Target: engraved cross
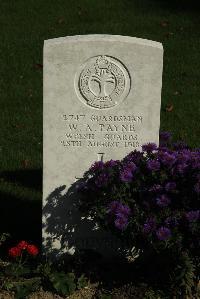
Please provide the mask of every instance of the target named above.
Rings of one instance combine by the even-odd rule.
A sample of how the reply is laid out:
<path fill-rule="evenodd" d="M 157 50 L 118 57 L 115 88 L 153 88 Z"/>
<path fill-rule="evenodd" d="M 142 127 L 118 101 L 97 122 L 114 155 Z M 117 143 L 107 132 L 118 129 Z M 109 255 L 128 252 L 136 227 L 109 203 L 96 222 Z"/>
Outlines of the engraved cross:
<path fill-rule="evenodd" d="M 105 153 L 97 153 L 98 161 L 102 161 L 103 163 L 103 160 Z"/>

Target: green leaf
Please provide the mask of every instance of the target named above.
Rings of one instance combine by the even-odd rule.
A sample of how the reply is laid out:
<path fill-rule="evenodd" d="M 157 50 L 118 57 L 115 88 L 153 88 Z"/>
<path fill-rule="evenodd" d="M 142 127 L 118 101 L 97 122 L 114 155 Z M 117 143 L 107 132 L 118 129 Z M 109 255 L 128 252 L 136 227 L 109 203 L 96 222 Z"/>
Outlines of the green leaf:
<path fill-rule="evenodd" d="M 15 299 L 23 299 L 27 297 L 33 290 L 31 285 L 20 284 L 16 286 L 16 288 Z"/>
<path fill-rule="evenodd" d="M 45 277 L 49 277 L 51 275 L 52 269 L 52 263 L 48 261 L 44 262 L 46 263 L 39 264 L 36 270 L 36 273 L 38 273 L 43 276 Z"/>
<path fill-rule="evenodd" d="M 4 283 L 4 288 L 8 291 L 12 290 L 14 285 L 13 284 L 13 283 L 9 281 Z"/>
<path fill-rule="evenodd" d="M 50 281 L 52 282 L 53 286 L 56 290 L 56 291 L 62 295 L 69 295 L 75 291 L 76 287 L 75 281 L 75 277 L 74 273 L 67 273 L 67 274 L 63 272 L 55 272 L 50 275 Z"/>
<path fill-rule="evenodd" d="M 83 273 L 78 279 L 77 286 L 78 289 L 81 289 L 87 286 L 88 285 L 88 281 L 86 277 L 85 277 Z"/>
<path fill-rule="evenodd" d="M 101 294 L 101 295 L 100 299 L 111 299 L 112 298 L 111 295 L 105 294 Z"/>

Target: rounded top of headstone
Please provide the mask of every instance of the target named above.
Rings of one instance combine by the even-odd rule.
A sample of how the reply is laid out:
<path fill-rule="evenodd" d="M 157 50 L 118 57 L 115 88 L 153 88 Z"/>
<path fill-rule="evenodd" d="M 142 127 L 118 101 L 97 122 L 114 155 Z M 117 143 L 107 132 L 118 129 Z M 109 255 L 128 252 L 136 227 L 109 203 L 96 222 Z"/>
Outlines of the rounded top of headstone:
<path fill-rule="evenodd" d="M 100 34 L 90 34 L 86 35 L 79 35 L 62 37 L 46 40 L 44 42 L 45 46 L 57 43 L 74 42 L 82 42 L 80 41 L 86 42 L 99 41 L 114 42 L 133 43 L 145 46 L 155 47 L 160 49 L 163 50 L 163 48 L 162 43 L 150 40 L 134 37 L 118 35 Z"/>

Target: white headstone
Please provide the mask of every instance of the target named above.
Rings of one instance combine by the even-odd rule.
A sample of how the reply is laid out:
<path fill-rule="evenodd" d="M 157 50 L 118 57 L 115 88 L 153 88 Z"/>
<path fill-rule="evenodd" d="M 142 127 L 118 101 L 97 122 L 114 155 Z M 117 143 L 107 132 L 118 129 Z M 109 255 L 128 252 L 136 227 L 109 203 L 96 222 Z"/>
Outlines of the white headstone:
<path fill-rule="evenodd" d="M 77 211 L 76 202 L 76 195 L 73 185 L 91 165 L 94 161 L 99 160 L 121 159 L 134 149 L 141 149 L 141 145 L 148 142 L 159 142 L 160 111 L 163 61 L 163 48 L 161 43 L 132 37 L 107 35 L 86 35 L 84 36 L 72 36 L 47 40 L 44 44 L 44 116 L 43 133 L 44 139 L 43 150 L 43 242 L 45 250 L 54 254 L 60 254 L 66 250 L 73 253 L 75 248 L 92 248 L 108 254 L 118 246 L 117 240 L 111 239 L 106 233 L 101 234 L 91 226 L 91 221 L 82 218 Z"/>

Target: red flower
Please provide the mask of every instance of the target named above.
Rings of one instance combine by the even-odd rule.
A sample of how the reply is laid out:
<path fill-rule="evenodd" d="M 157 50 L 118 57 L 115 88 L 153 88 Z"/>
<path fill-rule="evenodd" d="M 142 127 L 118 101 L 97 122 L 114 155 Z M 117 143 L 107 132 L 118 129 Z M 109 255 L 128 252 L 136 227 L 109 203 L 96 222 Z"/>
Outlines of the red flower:
<path fill-rule="evenodd" d="M 39 252 L 38 248 L 34 245 L 28 245 L 27 248 L 26 247 L 28 253 L 33 256 L 36 256 Z"/>
<path fill-rule="evenodd" d="M 17 246 L 19 249 L 23 250 L 27 249 L 28 243 L 25 241 L 20 241 Z"/>
<path fill-rule="evenodd" d="M 21 249 L 17 247 L 13 247 L 9 249 L 9 255 L 14 258 L 19 257 L 21 254 Z"/>

